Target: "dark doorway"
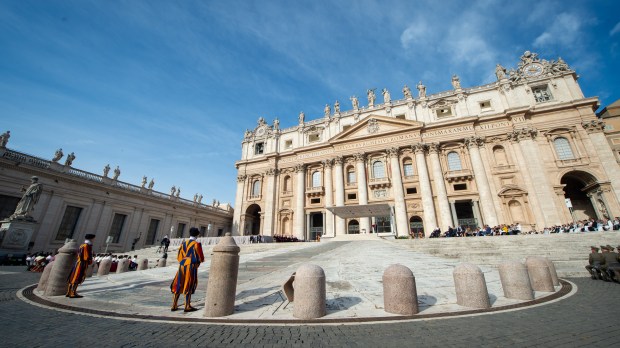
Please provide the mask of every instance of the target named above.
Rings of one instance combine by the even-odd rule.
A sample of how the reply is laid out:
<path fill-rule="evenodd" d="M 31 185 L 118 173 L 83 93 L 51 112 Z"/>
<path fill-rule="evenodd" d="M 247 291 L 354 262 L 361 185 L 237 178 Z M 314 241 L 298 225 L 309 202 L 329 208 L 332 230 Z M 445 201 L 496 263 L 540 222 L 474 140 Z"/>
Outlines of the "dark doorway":
<path fill-rule="evenodd" d="M 256 204 L 251 204 L 246 211 L 244 235 L 256 235 L 260 234 L 260 214 L 261 210 L 260 206 Z"/>
<path fill-rule="evenodd" d="M 589 174 L 582 172 L 571 172 L 563 176 L 560 183 L 566 185 L 564 188 L 564 192 L 565 198 L 569 198 L 572 205 L 572 210 L 574 218 L 578 220 L 586 220 L 592 218 L 597 219 L 597 216 L 591 200 L 583 190 L 587 184 L 595 182 L 595 178 Z"/>
<path fill-rule="evenodd" d="M 470 200 L 466 200 L 468 201 L 455 202 L 455 208 L 457 219 L 457 224 L 461 226 L 464 230 L 468 227 L 472 229 L 478 228 L 478 223 L 473 212 L 473 202 Z"/>
<path fill-rule="evenodd" d="M 309 240 L 316 240 L 319 235 L 320 237 L 323 233 L 323 213 L 319 212 L 315 213 L 310 213 L 310 231 Z"/>
<path fill-rule="evenodd" d="M 359 234 L 359 222 L 356 220 L 350 220 L 348 224 L 347 234 Z"/>
<path fill-rule="evenodd" d="M 422 218 L 418 216 L 412 216 L 409 221 L 410 227 L 410 231 L 411 235 L 415 238 L 423 237 L 424 235 L 424 231 Z"/>

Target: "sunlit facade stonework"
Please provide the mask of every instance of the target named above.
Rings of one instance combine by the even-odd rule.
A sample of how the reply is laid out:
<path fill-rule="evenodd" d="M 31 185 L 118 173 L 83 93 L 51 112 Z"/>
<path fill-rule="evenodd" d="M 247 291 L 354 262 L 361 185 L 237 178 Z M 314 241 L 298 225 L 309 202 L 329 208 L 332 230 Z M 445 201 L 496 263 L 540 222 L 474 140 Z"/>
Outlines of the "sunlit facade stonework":
<path fill-rule="evenodd" d="M 237 162 L 238 174 L 233 230 L 239 234 L 288 235 L 303 239 L 373 231 L 401 236 L 422 231 L 427 237 L 436 226 L 445 231 L 451 226 L 476 226 L 521 223 L 523 230 L 538 229 L 579 219 L 620 216 L 620 169 L 603 133 L 604 125 L 594 112 L 598 106 L 598 98 L 584 96 L 577 81 L 577 74 L 562 59 L 546 60 L 531 52 L 524 52 L 514 68 L 495 67 L 497 82 L 463 89 L 457 76 L 452 77 L 453 89 L 429 95 L 420 81 L 415 94 L 405 85 L 402 99 L 393 99 L 385 88 L 377 101 L 374 90 L 368 90 L 367 105 L 362 107 L 356 97 L 351 97 L 353 109 L 341 111 L 339 105 L 326 105 L 324 116 L 307 122 L 302 112 L 297 126 L 280 129 L 278 120 L 268 125 L 262 117 L 253 131 L 246 131 L 242 145 L 241 160 Z"/>

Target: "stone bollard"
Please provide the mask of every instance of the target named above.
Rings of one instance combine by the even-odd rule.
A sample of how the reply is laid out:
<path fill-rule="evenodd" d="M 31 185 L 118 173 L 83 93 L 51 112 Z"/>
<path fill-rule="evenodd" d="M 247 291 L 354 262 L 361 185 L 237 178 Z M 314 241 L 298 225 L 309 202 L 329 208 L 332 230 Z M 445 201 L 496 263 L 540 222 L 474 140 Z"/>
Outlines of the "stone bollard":
<path fill-rule="evenodd" d="M 38 284 L 37 289 L 39 292 L 44 293 L 50 273 L 54 264 L 54 260 L 44 267 L 44 270 L 42 274 Z"/>
<path fill-rule="evenodd" d="M 123 258 L 118 261 L 117 266 L 116 272 L 117 274 L 126 272 L 128 267 L 128 260 L 124 258 Z"/>
<path fill-rule="evenodd" d="M 148 268 L 148 259 L 144 258 L 138 260 L 138 269 L 136 270 L 147 270 Z"/>
<path fill-rule="evenodd" d="M 205 317 L 218 317 L 230 315 L 234 313 L 234 308 L 239 262 L 239 255 L 240 250 L 230 233 L 226 234 L 213 249 L 213 251 L 209 273 L 205 305 Z"/>
<path fill-rule="evenodd" d="M 302 319 L 312 319 L 322 317 L 326 315 L 326 281 L 325 274 L 322 268 L 317 265 L 309 264 L 304 264 L 299 267 L 296 272 L 295 279 L 293 284 L 295 293 L 293 316 Z"/>
<path fill-rule="evenodd" d="M 93 263 L 86 268 L 86 277 L 92 277 L 95 269 L 96 264 L 93 260 Z"/>
<path fill-rule="evenodd" d="M 100 261 L 97 275 L 99 277 L 104 276 L 109 274 L 112 263 L 111 259 L 105 258 L 104 258 Z"/>
<path fill-rule="evenodd" d="M 58 254 L 55 256 L 54 265 L 50 272 L 45 289 L 45 296 L 53 296 L 64 295 L 67 293 L 68 279 L 73 268 L 77 260 L 77 252 L 79 247 L 75 240 L 71 239 L 63 247 L 59 249 Z"/>
<path fill-rule="evenodd" d="M 404 315 L 413 315 L 418 313 L 418 305 L 417 292 L 415 278 L 411 270 L 406 266 L 398 264 L 388 266 L 384 272 L 383 276 L 384 310 L 389 313 Z"/>
<path fill-rule="evenodd" d="M 167 259 L 162 257 L 158 260 L 157 267 L 166 267 Z"/>
<path fill-rule="evenodd" d="M 518 261 L 509 261 L 499 265 L 499 274 L 505 298 L 524 300 L 534 300 L 534 295 L 526 266 L 522 263 Z"/>
<path fill-rule="evenodd" d="M 534 291 L 553 292 L 555 291 L 550 271 L 547 263 L 544 257 L 526 257 L 526 264 L 532 288 Z"/>
<path fill-rule="evenodd" d="M 545 257 L 545 259 L 549 268 L 550 274 L 551 274 L 552 282 L 554 286 L 559 286 L 560 284 L 559 280 L 554 264 L 549 258 Z"/>
<path fill-rule="evenodd" d="M 466 263 L 463 263 L 456 266 L 453 272 L 453 276 L 455 284 L 455 288 L 457 300 L 457 304 L 463 306 L 468 307 L 485 309 L 491 307 L 484 275 L 478 266 Z"/>

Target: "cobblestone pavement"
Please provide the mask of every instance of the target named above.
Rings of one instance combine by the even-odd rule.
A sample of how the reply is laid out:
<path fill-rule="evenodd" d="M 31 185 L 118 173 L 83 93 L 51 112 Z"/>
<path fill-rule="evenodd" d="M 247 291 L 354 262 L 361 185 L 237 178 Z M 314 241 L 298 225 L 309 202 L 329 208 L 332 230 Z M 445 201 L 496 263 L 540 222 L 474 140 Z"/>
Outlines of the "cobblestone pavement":
<path fill-rule="evenodd" d="M 620 334 L 617 305 L 620 301 L 620 284 L 580 278 L 568 279 L 576 284 L 579 290 L 575 295 L 555 303 L 517 311 L 478 316 L 413 322 L 376 324 L 316 326 L 234 326 L 178 324 L 129 321 L 92 317 L 40 308 L 21 301 L 15 296 L 18 289 L 37 282 L 39 274 L 24 272 L 22 267 L 0 267 L 0 314 L 2 338 L 0 347 L 62 347 L 66 346 L 123 347 L 196 345 L 213 347 L 248 346 L 376 347 L 414 346 L 429 347 L 435 346 L 528 347 L 616 347 Z"/>

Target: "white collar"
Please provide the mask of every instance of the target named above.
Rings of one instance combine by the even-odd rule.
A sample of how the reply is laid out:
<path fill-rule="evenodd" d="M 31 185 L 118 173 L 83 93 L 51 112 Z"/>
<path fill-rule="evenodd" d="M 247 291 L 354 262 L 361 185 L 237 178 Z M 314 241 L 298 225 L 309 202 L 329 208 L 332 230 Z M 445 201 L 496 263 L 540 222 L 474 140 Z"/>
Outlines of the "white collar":
<path fill-rule="evenodd" d="M 87 241 L 86 239 L 84 243 L 90 245 L 92 245 L 92 241 L 91 241 L 87 239 Z"/>
<path fill-rule="evenodd" d="M 190 236 L 189 239 L 191 241 L 195 241 L 197 238 L 193 236 Z"/>

